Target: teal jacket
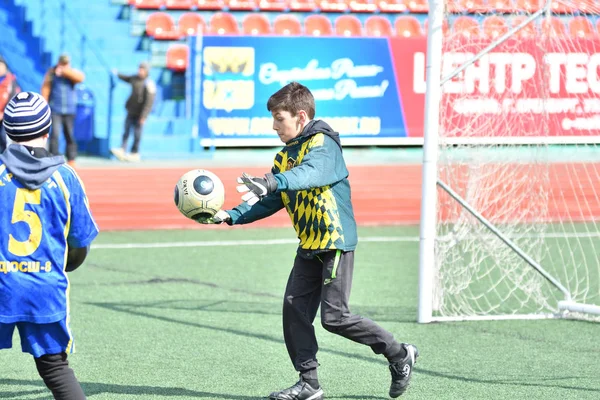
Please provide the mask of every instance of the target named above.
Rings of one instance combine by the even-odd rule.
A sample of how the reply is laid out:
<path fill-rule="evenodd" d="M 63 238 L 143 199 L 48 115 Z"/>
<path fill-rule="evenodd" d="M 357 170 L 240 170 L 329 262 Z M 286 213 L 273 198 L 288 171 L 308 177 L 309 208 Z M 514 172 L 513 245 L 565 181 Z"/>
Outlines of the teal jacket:
<path fill-rule="evenodd" d="M 285 207 L 291 219 L 299 240 L 299 253 L 308 256 L 321 252 L 337 249 L 344 251 L 353 251 L 357 244 L 357 230 L 351 200 L 351 190 L 348 178 L 349 174 L 344 160 L 339 135 L 320 119 L 310 122 L 298 137 L 286 144 L 275 157 L 272 172 L 278 184 L 278 189 L 252 206 L 244 202 L 228 212 L 231 217 L 230 224 L 247 224 L 270 216 Z"/>

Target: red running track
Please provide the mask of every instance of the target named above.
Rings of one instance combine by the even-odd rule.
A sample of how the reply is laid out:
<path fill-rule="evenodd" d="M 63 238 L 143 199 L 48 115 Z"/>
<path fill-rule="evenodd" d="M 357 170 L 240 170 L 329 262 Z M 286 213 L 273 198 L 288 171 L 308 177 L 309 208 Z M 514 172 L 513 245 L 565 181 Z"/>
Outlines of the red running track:
<path fill-rule="evenodd" d="M 94 216 L 101 230 L 196 229 L 214 228 L 214 226 L 203 226 L 185 218 L 177 210 L 173 201 L 174 186 L 182 174 L 191 168 L 83 168 L 78 171 L 85 184 Z M 384 225 L 417 224 L 419 220 L 421 189 L 421 165 L 382 165 L 378 166 L 349 166 L 355 216 L 359 225 Z M 559 164 L 549 166 L 550 187 L 548 192 L 550 220 L 565 220 L 588 221 L 600 218 L 600 200 L 596 191 L 600 184 L 600 165 L 589 163 Z M 242 201 L 235 189 L 237 176 L 243 171 L 257 175 L 264 174 L 264 168 L 236 168 L 210 168 L 224 181 L 226 192 L 225 208 L 230 208 Z M 283 210 L 272 216 L 251 225 L 266 227 L 290 226 L 289 217 Z M 515 174 L 521 174 L 515 167 Z M 506 179 L 506 174 L 498 179 Z"/>
<path fill-rule="evenodd" d="M 84 182 L 94 216 L 101 230 L 116 230 L 179 229 L 208 228 L 185 218 L 174 205 L 173 197 L 175 184 L 182 175 L 191 168 L 82 168 L 77 171 Z M 349 166 L 354 209 L 358 224 L 365 225 L 384 225 L 418 223 L 420 203 L 420 166 L 386 166 Z M 240 194 L 236 191 L 236 179 L 243 171 L 257 175 L 264 174 L 264 168 L 237 168 L 211 168 L 223 181 L 226 191 L 225 208 L 231 208 L 241 202 Z M 289 216 L 283 210 L 268 218 L 254 223 L 253 227 L 261 226 L 266 227 L 290 226 Z"/>

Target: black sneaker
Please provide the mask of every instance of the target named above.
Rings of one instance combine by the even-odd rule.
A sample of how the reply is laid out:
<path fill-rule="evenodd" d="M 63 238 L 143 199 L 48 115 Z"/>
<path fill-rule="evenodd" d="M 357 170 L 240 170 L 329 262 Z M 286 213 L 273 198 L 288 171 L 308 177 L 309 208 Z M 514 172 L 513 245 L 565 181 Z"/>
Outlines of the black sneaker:
<path fill-rule="evenodd" d="M 405 392 L 408 387 L 411 378 L 413 367 L 419 354 L 416 346 L 409 344 L 402 344 L 407 354 L 405 358 L 401 361 L 389 364 L 389 368 L 391 373 L 392 379 L 389 392 L 389 396 L 393 398 L 397 398 Z"/>
<path fill-rule="evenodd" d="M 276 392 L 271 393 L 268 398 L 271 400 L 322 400 L 324 392 L 320 387 L 316 389 L 312 387 L 300 377 L 300 380 L 294 385 L 289 388 Z"/>

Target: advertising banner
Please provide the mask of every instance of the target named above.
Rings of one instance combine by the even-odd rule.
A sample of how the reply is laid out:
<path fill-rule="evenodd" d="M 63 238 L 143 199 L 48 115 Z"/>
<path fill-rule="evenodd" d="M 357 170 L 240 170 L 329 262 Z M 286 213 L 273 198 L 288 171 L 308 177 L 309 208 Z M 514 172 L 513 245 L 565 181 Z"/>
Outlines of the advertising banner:
<path fill-rule="evenodd" d="M 324 120 L 340 133 L 345 145 L 387 145 L 422 144 L 425 100 L 426 38 L 382 38 L 207 36 L 202 39 L 199 108 L 199 137 L 220 146 L 280 146 L 279 139 L 272 129 L 272 118 L 266 107 L 267 101 L 272 94 L 291 81 L 298 81 L 311 89 L 316 101 L 316 118 Z M 509 143 L 533 143 L 550 139 L 558 142 L 593 141 L 600 135 L 600 55 L 593 50 L 600 47 L 600 40 L 550 40 L 542 46 L 534 40 L 508 40 L 444 85 L 442 106 L 444 135 L 458 140 L 475 142 L 500 140 Z M 442 77 L 470 58 L 488 43 L 472 41 L 454 44 L 444 52 Z"/>

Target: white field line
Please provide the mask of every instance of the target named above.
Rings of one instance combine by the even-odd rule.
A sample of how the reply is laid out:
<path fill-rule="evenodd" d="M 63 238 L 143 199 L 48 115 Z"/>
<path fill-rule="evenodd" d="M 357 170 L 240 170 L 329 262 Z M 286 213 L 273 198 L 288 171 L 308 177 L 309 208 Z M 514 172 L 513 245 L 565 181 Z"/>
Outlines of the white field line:
<path fill-rule="evenodd" d="M 131 249 L 154 248 L 196 247 L 232 246 L 272 245 L 289 244 L 298 244 L 298 239 L 267 239 L 265 240 L 248 240 L 214 241 L 175 242 L 138 243 L 114 244 L 100 244 L 92 245 L 92 249 Z M 359 242 L 418 242 L 419 238 L 415 236 L 385 236 L 383 237 L 363 237 L 359 238 Z"/>
<path fill-rule="evenodd" d="M 92 249 L 129 249 L 162 248 L 192 247 L 243 246 L 266 245 L 299 244 L 297 239 L 267 239 L 263 240 L 235 240 L 213 241 L 165 242 L 137 243 L 111 244 L 109 243 L 92 245 Z M 419 236 L 373 236 L 371 237 L 360 237 L 359 242 L 389 243 L 392 242 L 419 242 Z M 573 233 L 553 233 L 542 235 L 546 238 L 589 238 L 600 237 L 600 232 L 583 232 L 579 233 L 575 232 Z M 527 238 L 537 237 L 537 235 L 524 235 L 518 237 Z"/>

